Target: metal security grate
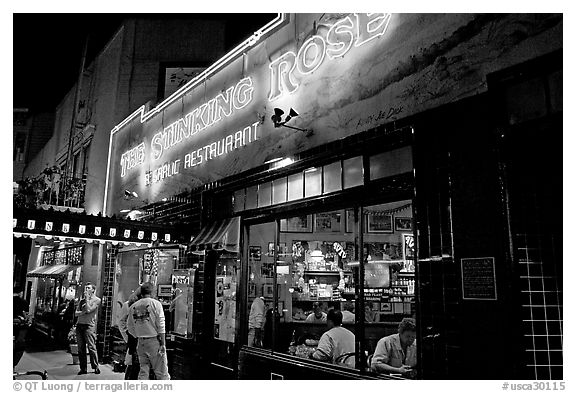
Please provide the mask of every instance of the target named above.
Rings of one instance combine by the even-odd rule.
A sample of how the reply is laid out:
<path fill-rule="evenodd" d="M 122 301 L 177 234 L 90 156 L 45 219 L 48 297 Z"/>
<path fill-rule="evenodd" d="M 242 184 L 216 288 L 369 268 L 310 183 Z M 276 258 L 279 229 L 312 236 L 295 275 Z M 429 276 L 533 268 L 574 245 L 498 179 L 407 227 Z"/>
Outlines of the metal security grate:
<path fill-rule="evenodd" d="M 563 310 L 562 293 L 557 281 L 558 276 L 550 259 L 554 257 L 553 242 L 548 238 L 541 236 L 524 233 L 515 235 L 515 252 L 520 276 L 522 307 L 522 321 L 526 352 L 526 365 L 531 371 L 535 379 L 561 379 L 563 367 Z"/>
<path fill-rule="evenodd" d="M 109 246 L 104 267 L 104 273 L 103 290 L 101 310 L 98 326 L 98 331 L 101 332 L 100 344 L 103 349 L 103 358 L 108 358 L 111 353 L 111 347 L 113 336 L 111 333 L 111 328 L 113 305 L 114 276 L 116 263 L 118 254 L 118 246 Z"/>

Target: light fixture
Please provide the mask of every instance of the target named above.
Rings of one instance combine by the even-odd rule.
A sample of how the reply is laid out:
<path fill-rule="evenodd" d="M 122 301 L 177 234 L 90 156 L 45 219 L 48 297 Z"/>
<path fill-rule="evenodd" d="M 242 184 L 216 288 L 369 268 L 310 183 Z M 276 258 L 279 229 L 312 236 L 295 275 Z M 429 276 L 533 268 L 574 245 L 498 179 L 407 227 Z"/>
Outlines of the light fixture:
<path fill-rule="evenodd" d="M 270 116 L 275 128 L 284 127 L 300 131 L 306 132 L 308 136 L 312 135 L 313 131 L 312 130 L 295 127 L 286 125 L 286 123 L 294 117 L 300 116 L 293 108 L 290 108 L 289 114 L 286 117 L 284 121 L 282 121 L 282 116 L 285 112 L 279 108 L 274 108 L 274 115 Z"/>
<path fill-rule="evenodd" d="M 314 250 L 310 253 L 310 257 L 317 258 L 323 258 L 324 256 L 322 252 L 319 247 L 319 246 L 318 242 L 316 245 L 316 249 Z"/>
<path fill-rule="evenodd" d="M 124 196 L 126 199 L 133 198 L 138 198 L 138 194 L 136 192 L 132 191 L 126 189 L 124 192 Z"/>

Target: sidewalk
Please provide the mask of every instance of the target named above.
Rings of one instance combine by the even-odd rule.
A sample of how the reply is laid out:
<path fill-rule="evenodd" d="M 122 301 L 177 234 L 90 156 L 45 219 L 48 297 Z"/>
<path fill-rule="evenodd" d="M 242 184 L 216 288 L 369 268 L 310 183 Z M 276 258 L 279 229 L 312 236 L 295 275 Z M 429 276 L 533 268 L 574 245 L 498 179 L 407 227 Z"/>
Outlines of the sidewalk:
<path fill-rule="evenodd" d="M 94 374 L 88 361 L 88 374 L 82 375 L 77 375 L 79 369 L 79 365 L 72 365 L 72 356 L 64 350 L 55 350 L 51 351 L 25 352 L 14 371 L 29 371 L 33 370 L 38 371 L 47 371 L 49 380 L 123 380 L 125 373 L 114 373 L 110 364 L 100 364 L 101 375 Z M 18 379 L 38 379 L 37 377 L 27 376 Z"/>

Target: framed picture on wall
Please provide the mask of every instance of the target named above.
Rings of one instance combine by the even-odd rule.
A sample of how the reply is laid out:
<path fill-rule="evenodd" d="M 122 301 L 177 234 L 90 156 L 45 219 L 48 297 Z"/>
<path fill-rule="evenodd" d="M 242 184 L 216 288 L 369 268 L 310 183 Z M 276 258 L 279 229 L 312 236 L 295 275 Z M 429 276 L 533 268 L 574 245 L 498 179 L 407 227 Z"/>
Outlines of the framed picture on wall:
<path fill-rule="evenodd" d="M 165 285 L 163 284 L 159 285 L 158 286 L 158 293 L 157 291 L 158 297 L 171 297 L 172 295 L 172 285 L 168 284 Z"/>
<path fill-rule="evenodd" d="M 280 219 L 280 232 L 312 232 L 312 215 L 304 215 L 302 216 L 292 217 L 285 219 Z"/>
<path fill-rule="evenodd" d="M 389 214 L 376 215 L 372 214 L 368 214 L 366 218 L 367 218 L 367 228 L 368 228 L 367 232 L 372 233 L 393 233 L 392 220 L 393 216 Z"/>
<path fill-rule="evenodd" d="M 395 227 L 395 231 L 412 231 L 412 218 L 410 217 L 395 217 L 394 220 Z"/>
<path fill-rule="evenodd" d="M 256 261 L 260 261 L 261 259 L 261 247 L 259 246 L 249 246 L 249 255 L 252 260 Z"/>
<path fill-rule="evenodd" d="M 263 295 L 264 297 L 271 298 L 273 295 L 273 285 L 271 284 L 264 284 L 263 287 Z"/>
<path fill-rule="evenodd" d="M 337 232 L 341 232 L 341 212 L 337 211 L 338 212 L 328 212 L 315 214 L 315 219 L 314 232 L 323 233 Z"/>

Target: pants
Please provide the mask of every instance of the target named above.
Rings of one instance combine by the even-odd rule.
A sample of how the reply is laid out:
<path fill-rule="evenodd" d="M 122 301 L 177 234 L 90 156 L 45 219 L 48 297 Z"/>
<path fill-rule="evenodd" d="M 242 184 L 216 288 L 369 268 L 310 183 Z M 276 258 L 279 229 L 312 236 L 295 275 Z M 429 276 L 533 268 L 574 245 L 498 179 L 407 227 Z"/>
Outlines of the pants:
<path fill-rule="evenodd" d="M 138 355 L 135 353 L 129 356 L 133 357 L 132 358 L 132 364 L 128 365 L 127 365 L 124 379 L 127 380 L 135 380 L 139 379 L 140 366 L 138 358 Z"/>
<path fill-rule="evenodd" d="M 96 335 L 93 326 L 88 325 L 84 324 L 77 324 L 76 329 L 76 334 L 78 345 L 78 351 L 81 371 L 87 371 L 87 360 L 86 345 L 88 348 L 88 352 L 90 357 L 90 361 L 91 365 L 94 370 L 98 368 L 98 358 L 96 344 Z"/>
<path fill-rule="evenodd" d="M 262 347 L 262 338 L 261 329 L 259 328 L 249 328 L 248 335 L 248 346 L 251 347 Z"/>
<path fill-rule="evenodd" d="M 126 356 L 126 363 L 127 365 L 125 375 L 125 380 L 137 380 L 138 378 L 140 368 L 137 351 L 137 347 L 138 339 L 133 336 L 127 332 L 128 338 L 128 348 Z"/>
<path fill-rule="evenodd" d="M 155 376 L 157 380 L 169 380 L 170 376 L 168 372 L 168 362 L 166 353 L 162 354 L 158 353 L 160 347 L 160 343 L 157 337 L 150 338 L 139 338 L 138 341 L 137 351 L 140 365 L 140 371 L 138 377 L 139 380 L 149 380 L 150 368 L 154 371 Z"/>

